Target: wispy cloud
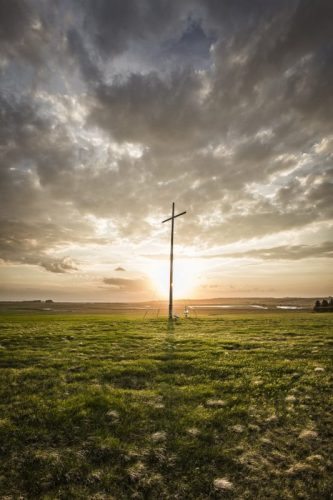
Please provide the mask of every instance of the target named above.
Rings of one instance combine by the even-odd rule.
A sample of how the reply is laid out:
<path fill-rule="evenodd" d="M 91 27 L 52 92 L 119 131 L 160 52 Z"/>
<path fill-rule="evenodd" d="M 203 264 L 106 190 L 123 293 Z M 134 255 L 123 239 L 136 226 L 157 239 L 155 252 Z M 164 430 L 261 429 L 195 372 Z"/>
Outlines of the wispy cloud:
<path fill-rule="evenodd" d="M 149 286 L 148 282 L 144 279 L 114 278 L 104 278 L 103 281 L 104 284 L 117 289 L 120 291 L 128 292 L 132 292 L 145 291 Z"/>
<path fill-rule="evenodd" d="M 220 255 L 225 257 L 242 258 L 253 258 L 267 260 L 297 260 L 311 258 L 333 258 L 333 242 L 328 241 L 317 245 L 304 245 L 280 246 L 269 248 L 255 249 L 242 252 L 237 252 Z"/>
<path fill-rule="evenodd" d="M 290 245 L 278 246 L 267 248 L 260 248 L 242 251 L 238 251 L 213 254 L 202 254 L 198 253 L 194 255 L 182 254 L 177 256 L 177 260 L 201 259 L 205 259 L 209 260 L 213 259 L 234 258 L 254 258 L 268 260 L 297 260 L 309 258 L 331 258 L 333 255 L 333 242 L 328 241 L 315 245 Z M 168 260 L 169 256 L 168 254 L 145 254 L 143 257 L 154 260 Z"/>

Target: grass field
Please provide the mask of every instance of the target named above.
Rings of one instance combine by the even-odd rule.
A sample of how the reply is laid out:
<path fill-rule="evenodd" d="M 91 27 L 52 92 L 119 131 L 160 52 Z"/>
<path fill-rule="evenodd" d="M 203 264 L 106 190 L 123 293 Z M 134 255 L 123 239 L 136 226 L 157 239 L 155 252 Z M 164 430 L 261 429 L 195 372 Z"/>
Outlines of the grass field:
<path fill-rule="evenodd" d="M 39 315 L 2 315 L 0 319 L 0 458 L 0 499 L 19 498 L 176 499 L 236 498 L 243 499 L 333 499 L 333 444 L 332 375 L 333 315 L 305 313 L 256 314 L 242 314 L 183 320 L 170 330 L 165 319 L 130 319 L 107 316 Z"/>

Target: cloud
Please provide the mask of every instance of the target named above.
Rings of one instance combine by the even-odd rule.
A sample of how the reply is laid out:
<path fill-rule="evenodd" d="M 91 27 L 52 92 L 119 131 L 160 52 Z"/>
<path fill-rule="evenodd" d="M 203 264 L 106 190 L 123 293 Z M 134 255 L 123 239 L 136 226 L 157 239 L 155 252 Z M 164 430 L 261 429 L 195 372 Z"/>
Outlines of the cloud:
<path fill-rule="evenodd" d="M 123 292 L 139 292 L 146 291 L 149 285 L 147 281 L 143 279 L 138 279 L 116 278 L 104 278 L 103 283 L 111 287 Z"/>
<path fill-rule="evenodd" d="M 6 40 L 16 40 L 21 34 L 28 22 L 29 18 L 29 12 L 26 3 L 23 1 L 18 0 L 14 0 L 8 4 L 7 2 L 2 0 L 0 3 L 0 18 L 1 22 L 0 27 L 0 35 L 1 39 Z"/>
<path fill-rule="evenodd" d="M 41 266 L 50 271 L 62 272 L 76 268 L 58 252 L 75 241 L 83 247 L 101 237 L 99 232 L 104 224 L 108 231 L 103 243 L 116 242 L 137 245 L 150 238 L 160 241 L 160 221 L 168 212 L 172 201 L 188 212 L 186 219 L 177 221 L 177 243 L 196 246 L 200 253 L 212 246 L 274 235 L 291 230 L 298 232 L 332 219 L 332 126 L 333 47 L 331 38 L 332 4 L 324 0 L 249 1 L 190 0 L 169 3 L 162 0 L 85 1 L 31 2 L 0 2 L 0 34 L 2 53 L 0 60 L 0 183 L 1 235 L 0 256 L 3 260 Z M 306 255 L 306 250 L 287 243 L 278 250 L 268 247 L 275 259 L 286 248 L 291 255 Z"/>
<path fill-rule="evenodd" d="M 10 3 L 5 0 L 0 0 L 0 53 L 6 58 L 8 63 L 14 58 L 21 62 L 26 62 L 34 65 L 39 69 L 43 59 L 43 47 L 52 41 L 53 27 L 47 15 L 44 15 L 43 10 L 38 8 L 39 4 L 24 0 L 12 0 Z M 49 14 L 54 10 L 50 5 Z"/>
<path fill-rule="evenodd" d="M 188 19 L 186 28 L 177 39 L 167 42 L 163 51 L 163 57 L 167 60 L 171 57 L 173 64 L 183 66 L 184 60 L 185 58 L 188 66 L 200 69 L 208 69 L 211 63 L 211 56 L 210 51 L 216 39 L 213 33 L 206 33 L 201 20 L 189 18 Z"/>
<path fill-rule="evenodd" d="M 75 262 L 69 257 L 65 257 L 60 259 L 54 259 L 50 258 L 44 257 L 43 256 L 41 261 L 37 261 L 37 263 L 43 267 L 48 271 L 55 273 L 64 273 L 69 271 L 78 270 L 78 268 Z"/>
<path fill-rule="evenodd" d="M 115 271 L 121 272 L 125 272 L 126 270 L 126 269 L 120 266 L 119 265 L 116 269 L 115 267 Z"/>
<path fill-rule="evenodd" d="M 3 262 L 15 263 L 19 263 L 27 265 L 34 265 L 39 266 L 52 273 L 66 273 L 66 272 L 78 270 L 76 262 L 70 257 L 60 257 L 53 256 L 48 247 L 47 243 L 39 244 L 35 239 L 23 238 L 18 239 L 5 235 L 4 237 L 0 235 L 0 257 Z"/>
<path fill-rule="evenodd" d="M 67 35 L 67 38 L 69 53 L 75 58 L 79 65 L 80 70 L 85 79 L 87 84 L 92 84 L 97 83 L 101 81 L 103 77 L 101 72 L 96 64 L 94 63 L 92 58 L 84 44 L 84 42 L 79 32 L 73 28 L 69 28 Z"/>
<path fill-rule="evenodd" d="M 183 2 L 166 2 L 163 0 L 144 0 L 140 1 L 122 0 L 115 0 L 111 2 L 107 0 L 91 0 L 87 1 L 86 24 L 94 42 L 104 57 L 113 57 L 128 49 L 131 43 L 139 43 L 146 40 L 153 43 L 161 39 L 170 37 L 175 31 L 175 27 L 186 13 L 191 3 L 186 0 Z"/>
<path fill-rule="evenodd" d="M 77 270 L 78 266 L 74 259 L 69 256 L 57 257 L 57 249 L 62 246 L 65 246 L 71 243 L 81 241 L 83 243 L 91 242 L 90 238 L 86 236 L 86 240 L 83 232 L 84 226 L 77 227 L 73 224 L 71 233 L 68 228 L 64 228 L 52 223 L 30 224 L 13 220 L 7 220 L 0 218 L 0 257 L 4 262 L 13 263 L 19 263 L 27 265 L 36 265 L 41 267 L 50 272 L 57 273 L 63 273 Z"/>
<path fill-rule="evenodd" d="M 100 85 L 96 94 L 95 104 L 91 109 L 90 121 L 108 132 L 119 142 L 128 141 L 135 142 L 164 150 L 172 145 L 177 150 L 190 146 L 196 140 L 203 145 L 206 137 L 204 131 L 200 109 L 199 100 L 202 84 L 200 76 L 191 70 L 177 71 L 166 78 L 154 72 L 145 75 L 133 74 L 124 82 L 120 80 L 111 85 Z"/>
<path fill-rule="evenodd" d="M 253 258 L 263 260 L 298 260 L 310 258 L 331 258 L 333 255 L 333 242 L 329 241 L 326 241 L 316 245 L 285 245 L 266 248 L 262 248 L 247 250 L 240 252 L 229 252 L 214 254 L 202 254 L 198 253 L 194 255 L 181 254 L 177 256 L 177 260 L 202 259 L 212 260 L 213 259 L 236 258 Z M 142 257 L 154 260 L 168 260 L 169 255 L 165 254 L 147 254 Z"/>
<path fill-rule="evenodd" d="M 219 257 L 246 258 L 254 258 L 264 260 L 298 260 L 312 258 L 333 258 L 333 242 L 327 241 L 317 245 L 302 245 L 280 246 L 269 248 L 254 249 L 241 252 L 228 253 L 220 255 Z M 217 256 L 210 256 L 210 258 L 216 258 Z"/>

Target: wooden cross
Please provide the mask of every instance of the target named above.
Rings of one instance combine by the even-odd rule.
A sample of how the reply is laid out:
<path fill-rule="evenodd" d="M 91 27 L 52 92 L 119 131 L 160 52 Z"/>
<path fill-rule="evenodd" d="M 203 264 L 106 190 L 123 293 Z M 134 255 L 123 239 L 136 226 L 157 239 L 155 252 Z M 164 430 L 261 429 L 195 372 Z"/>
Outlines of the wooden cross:
<path fill-rule="evenodd" d="M 175 214 L 175 204 L 173 201 L 172 206 L 172 216 L 161 222 L 164 223 L 171 220 L 171 238 L 170 261 L 170 275 L 169 298 L 169 320 L 173 320 L 173 254 L 174 232 L 174 219 L 182 215 L 186 214 L 186 211 L 183 212 L 176 215 Z"/>

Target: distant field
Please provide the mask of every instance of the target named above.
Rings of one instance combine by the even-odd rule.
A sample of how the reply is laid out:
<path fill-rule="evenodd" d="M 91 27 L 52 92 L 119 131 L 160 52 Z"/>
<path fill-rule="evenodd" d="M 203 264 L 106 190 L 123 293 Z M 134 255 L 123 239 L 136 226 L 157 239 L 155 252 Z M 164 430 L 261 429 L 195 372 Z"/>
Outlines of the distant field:
<path fill-rule="evenodd" d="M 102 315 L 46 315 L 31 312 L 27 315 L 1 314 L 0 320 L 0 498 L 91 499 L 196 499 L 219 498 L 254 499 L 333 499 L 333 434 L 332 385 L 333 314 L 293 313 L 228 314 L 219 316 L 183 319 L 170 330 L 165 319 L 140 319 Z"/>
<path fill-rule="evenodd" d="M 91 302 L 84 303 L 76 302 L 51 302 L 43 300 L 37 300 L 33 301 L 0 301 L 0 314 L 8 312 L 22 313 L 65 314 L 114 314 L 135 316 L 143 318 L 145 315 L 149 317 L 168 316 L 168 302 L 164 300 L 128 303 L 103 303 L 99 302 L 95 303 Z M 295 297 L 275 298 L 264 297 L 240 298 L 222 298 L 211 299 L 190 299 L 176 300 L 174 303 L 174 312 L 179 315 L 183 315 L 185 307 L 193 308 L 189 311 L 192 316 L 213 315 L 221 314 L 221 310 L 217 307 L 222 305 L 224 315 L 230 311 L 236 313 L 250 311 L 260 313 L 265 310 L 276 311 L 277 309 L 281 311 L 291 309 L 296 309 L 301 311 L 312 310 L 315 303 L 316 298 L 299 298 Z"/>

